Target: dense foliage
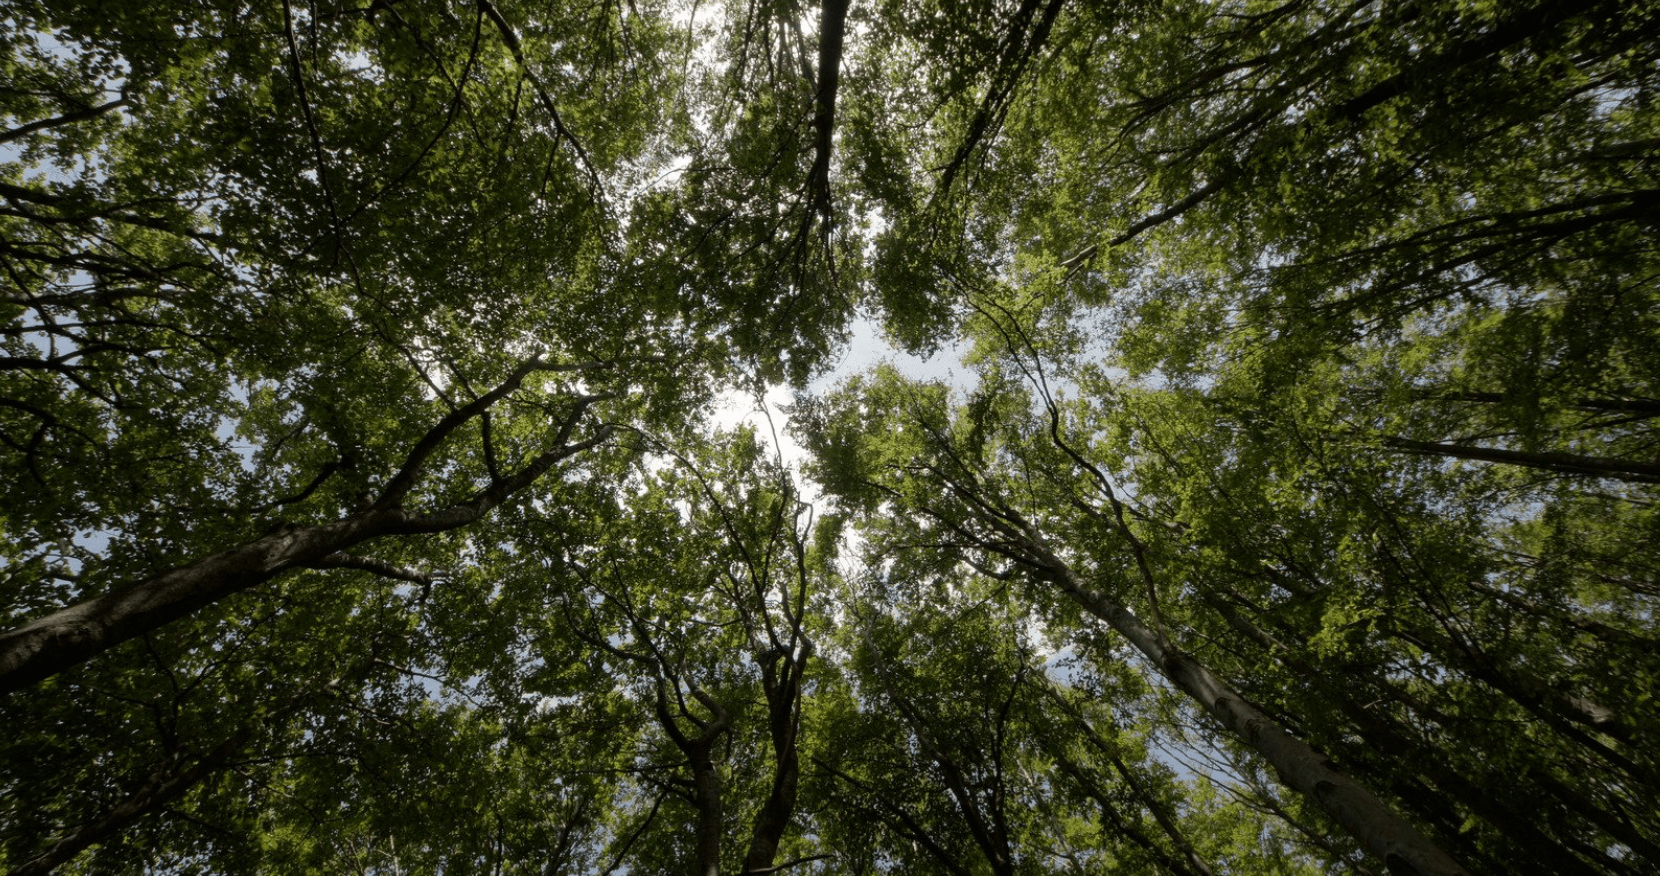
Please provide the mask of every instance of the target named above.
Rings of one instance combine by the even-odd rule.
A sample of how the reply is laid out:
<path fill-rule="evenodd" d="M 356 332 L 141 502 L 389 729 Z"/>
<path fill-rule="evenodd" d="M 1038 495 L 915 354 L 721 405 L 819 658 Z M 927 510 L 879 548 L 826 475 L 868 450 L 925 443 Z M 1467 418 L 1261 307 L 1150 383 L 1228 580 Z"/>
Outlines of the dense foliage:
<path fill-rule="evenodd" d="M 0 870 L 30 873 L 1036 874 L 1646 873 L 1660 865 L 1660 71 L 1660 5 L 1634 0 L 1026 0 L 694 3 L 377 0 L 167 3 L 16 0 L 0 8 L 0 727 Z M 922 381 L 886 364 L 826 382 L 860 318 L 910 352 L 960 351 L 964 380 Z M 765 430 L 712 426 L 718 399 L 783 385 L 797 392 L 788 428 L 807 450 L 797 466 Z"/>

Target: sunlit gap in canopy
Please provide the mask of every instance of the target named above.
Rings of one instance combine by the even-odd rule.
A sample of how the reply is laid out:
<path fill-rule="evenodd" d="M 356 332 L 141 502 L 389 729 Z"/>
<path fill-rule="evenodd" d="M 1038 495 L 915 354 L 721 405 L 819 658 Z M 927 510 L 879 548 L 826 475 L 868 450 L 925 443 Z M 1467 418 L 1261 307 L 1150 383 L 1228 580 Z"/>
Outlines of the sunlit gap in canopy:
<path fill-rule="evenodd" d="M 852 326 L 851 338 L 834 367 L 807 386 L 805 395 L 813 396 L 825 394 L 852 377 L 870 371 L 880 364 L 889 364 L 909 379 L 940 382 L 963 393 L 975 384 L 973 372 L 962 363 L 966 347 L 957 342 L 928 357 L 905 353 L 888 339 L 877 319 L 867 314 L 856 319 Z M 796 396 L 790 387 L 776 383 L 767 386 L 763 397 L 757 398 L 753 390 L 731 386 L 717 395 L 707 424 L 725 432 L 747 425 L 797 478 L 803 501 L 817 505 L 821 497 L 816 484 L 800 477 L 806 453 L 794 435 L 791 406 Z"/>

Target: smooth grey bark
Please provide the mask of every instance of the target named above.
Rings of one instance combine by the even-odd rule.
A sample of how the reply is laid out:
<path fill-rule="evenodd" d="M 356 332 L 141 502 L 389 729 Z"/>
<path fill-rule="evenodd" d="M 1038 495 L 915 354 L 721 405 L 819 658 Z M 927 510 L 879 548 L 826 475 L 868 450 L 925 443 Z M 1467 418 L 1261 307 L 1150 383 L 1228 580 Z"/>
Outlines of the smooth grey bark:
<path fill-rule="evenodd" d="M 1465 869 L 1364 787 L 1333 767 L 1327 758 L 1288 732 L 1210 672 L 1202 663 L 1169 647 L 1130 610 L 1087 586 L 1072 569 L 1039 542 L 1030 545 L 1043 564 L 1041 575 L 1072 597 L 1084 610 L 1108 624 L 1146 656 L 1168 680 L 1203 707 L 1225 727 L 1270 762 L 1285 783 L 1306 796 L 1353 835 L 1363 848 L 1394 870 L 1426 876 L 1467 876 Z"/>
<path fill-rule="evenodd" d="M 1036 526 L 980 483 L 975 471 L 951 450 L 953 443 L 923 421 L 918 423 L 947 457 L 959 477 L 927 462 L 915 466 L 938 479 L 948 495 L 963 506 L 958 514 L 945 514 L 924 504 L 920 509 L 981 549 L 1005 557 L 1026 568 L 1036 579 L 1055 585 L 1089 613 L 1126 638 L 1168 680 L 1274 767 L 1283 782 L 1314 802 L 1355 838 L 1362 848 L 1396 871 L 1423 876 L 1468 876 L 1467 871 L 1448 854 L 1361 784 L 1334 767 L 1329 760 L 1219 679 L 1204 664 L 1180 651 L 1170 642 L 1158 614 L 1157 584 L 1147 563 L 1144 547 L 1125 521 L 1124 509 L 1103 472 L 1066 443 L 1061 434 L 1061 418 L 1038 364 L 1028 376 L 1041 390 L 1049 416 L 1049 438 L 1081 469 L 1091 474 L 1112 507 L 1111 523 L 1131 546 L 1158 628 L 1150 628 L 1126 606 L 1089 587 L 1071 566 L 1056 554 Z M 976 533 L 960 522 L 962 512 L 987 531 Z M 1005 330 L 1011 353 L 1021 354 L 1014 337 Z M 1093 517 L 1108 517 L 1080 501 L 1078 505 Z M 1027 340 L 1034 362 L 1041 362 Z"/>
<path fill-rule="evenodd" d="M 1338 770 L 1324 757 L 1214 675 L 1205 665 L 1175 648 L 1163 633 L 1150 628 L 1126 606 L 1089 587 L 1049 546 L 1046 538 L 1021 513 L 989 495 L 971 474 L 961 479 L 924 462 L 917 467 L 940 479 L 944 488 L 987 533 L 974 533 L 952 516 L 926 506 L 920 509 L 981 549 L 1003 556 L 1026 568 L 1037 579 L 1057 586 L 1086 611 L 1126 638 L 1164 677 L 1271 764 L 1286 784 L 1309 798 L 1355 838 L 1362 848 L 1396 871 L 1421 876 L 1468 876 L 1466 869 L 1357 781 Z M 1051 403 L 1051 433 L 1056 443 L 1087 469 L 1101 474 L 1059 439 L 1057 411 Z M 962 472 L 974 471 L 952 455 L 952 464 Z M 936 433 L 939 448 L 952 446 Z M 1156 599 L 1151 579 L 1148 599 Z M 1121 506 L 1110 492 L 1115 510 Z"/>
<path fill-rule="evenodd" d="M 1353 724 L 1363 742 L 1393 760 L 1410 763 L 1414 772 L 1428 779 L 1439 793 L 1421 802 L 1434 808 L 1434 814 L 1457 824 L 1461 817 L 1446 804 L 1456 799 L 1505 835 L 1516 847 L 1557 872 L 1575 872 L 1589 865 L 1552 840 L 1551 834 L 1512 810 L 1482 785 L 1446 763 L 1443 754 L 1404 734 L 1391 722 L 1372 713 L 1345 690 L 1343 684 L 1331 684 L 1325 673 L 1295 655 L 1289 649 L 1221 599 L 1206 600 L 1235 629 L 1332 701 Z M 1382 687 L 1390 697 L 1393 687 L 1385 683 Z"/>
<path fill-rule="evenodd" d="M 1206 666 L 1172 646 L 1127 607 L 1088 586 L 1050 547 L 1035 527 L 1015 510 L 990 501 L 976 489 L 947 477 L 952 493 L 970 506 L 984 524 L 998 533 L 995 542 L 957 529 L 989 549 L 1024 565 L 1039 579 L 1055 585 L 1089 613 L 1126 638 L 1162 675 L 1273 766 L 1285 784 L 1309 798 L 1355 838 L 1361 847 L 1395 871 L 1423 876 L 1468 876 L 1467 870 L 1359 783 L 1337 769 L 1324 757 L 1219 679 Z M 930 511 L 937 519 L 949 519 Z"/>
<path fill-rule="evenodd" d="M 118 644 L 156 630 L 221 599 L 259 585 L 295 568 L 350 564 L 349 558 L 334 558 L 337 553 L 380 537 L 446 532 L 472 523 L 536 480 L 562 460 L 605 442 L 613 429 L 602 425 L 589 440 L 567 443 L 578 420 L 599 395 L 577 397 L 575 409 L 560 426 L 552 447 L 509 476 L 499 477 L 467 499 L 430 512 L 414 513 L 400 507 L 431 455 L 463 423 L 486 413 L 492 404 L 514 391 L 531 371 L 573 369 L 580 366 L 549 366 L 536 357 L 522 365 L 509 379 L 488 394 L 446 416 L 417 443 L 378 501 L 366 509 L 329 523 L 281 527 L 251 541 L 56 612 L 0 634 L 0 695 L 21 689 L 74 666 Z"/>
<path fill-rule="evenodd" d="M 1388 447 L 1407 453 L 1498 463 L 1568 474 L 1590 475 L 1640 483 L 1660 483 L 1660 464 L 1553 452 L 1529 452 L 1443 443 L 1425 442 L 1397 437 L 1385 437 L 1384 444 Z"/>

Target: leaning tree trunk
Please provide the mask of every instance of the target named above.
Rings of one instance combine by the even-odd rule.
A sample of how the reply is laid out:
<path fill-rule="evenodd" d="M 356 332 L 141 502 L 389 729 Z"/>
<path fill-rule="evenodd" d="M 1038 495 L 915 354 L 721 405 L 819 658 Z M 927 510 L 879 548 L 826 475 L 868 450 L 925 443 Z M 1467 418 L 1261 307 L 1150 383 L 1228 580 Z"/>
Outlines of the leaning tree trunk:
<path fill-rule="evenodd" d="M 1364 787 L 1334 767 L 1326 757 L 1290 733 L 1214 675 L 1205 665 L 1169 646 L 1126 607 L 1085 585 L 1073 570 L 1027 532 L 1026 547 L 1043 577 L 1063 589 L 1083 608 L 1129 640 L 1170 681 L 1272 765 L 1286 784 L 1305 795 L 1351 834 L 1365 850 L 1385 863 L 1391 870 L 1423 876 L 1467 876 L 1465 869 Z"/>
<path fill-rule="evenodd" d="M 1405 453 L 1498 463 L 1566 474 L 1588 475 L 1641 483 L 1660 483 L 1660 464 L 1638 461 L 1555 452 L 1530 452 L 1445 443 L 1424 442 L 1398 437 L 1386 437 L 1383 442 L 1386 446 Z"/>
<path fill-rule="evenodd" d="M 413 513 L 398 507 L 374 507 L 328 523 L 282 528 L 248 542 L 56 612 L 0 634 L 0 695 L 21 689 L 77 665 L 121 643 L 156 630 L 227 597 L 252 588 L 292 570 L 322 564 L 357 545 L 388 536 L 437 533 L 472 524 L 538 478 L 558 462 L 607 440 L 612 430 L 604 426 L 589 440 L 560 445 L 538 456 L 519 471 L 498 480 L 466 500 L 428 513 Z"/>

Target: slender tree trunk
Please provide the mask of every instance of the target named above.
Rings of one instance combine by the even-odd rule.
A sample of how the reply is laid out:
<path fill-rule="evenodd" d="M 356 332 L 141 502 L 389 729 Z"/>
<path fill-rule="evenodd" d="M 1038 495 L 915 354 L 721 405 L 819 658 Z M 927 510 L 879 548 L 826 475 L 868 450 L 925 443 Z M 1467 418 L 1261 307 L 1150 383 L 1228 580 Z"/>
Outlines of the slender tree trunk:
<path fill-rule="evenodd" d="M 0 635 L 0 695 L 22 688 L 72 667 L 123 642 L 154 631 L 233 594 L 253 588 L 291 570 L 318 563 L 343 550 L 383 536 L 441 532 L 471 524 L 519 490 L 533 482 L 558 461 L 597 445 L 610 435 L 609 428 L 601 428 L 593 438 L 544 453 L 520 471 L 489 486 L 466 501 L 421 515 L 396 507 L 375 507 L 329 523 L 280 529 L 246 543 L 38 619 Z"/>
<path fill-rule="evenodd" d="M 1405 736 L 1390 723 L 1367 711 L 1339 685 L 1328 684 L 1327 674 L 1288 652 L 1269 635 L 1220 599 L 1206 599 L 1236 630 L 1279 660 L 1336 705 L 1354 725 L 1362 740 L 1391 760 L 1410 764 L 1412 769 L 1433 783 L 1437 790 L 1464 804 L 1540 863 L 1548 864 L 1555 872 L 1574 872 L 1586 866 L 1584 862 L 1553 841 L 1548 833 L 1499 802 L 1482 785 L 1443 763 L 1441 754 Z M 1457 826 L 1460 818 L 1443 800 L 1432 797 L 1423 802 L 1435 810 L 1435 815 Z"/>
<path fill-rule="evenodd" d="M 809 214 L 818 213 L 828 221 L 831 214 L 830 170 L 836 107 L 844 45 L 846 19 L 851 0 L 822 0 L 813 117 L 811 123 L 814 133 L 814 158 L 808 178 Z"/>
<path fill-rule="evenodd" d="M 1545 770 L 1535 768 L 1529 771 L 1552 795 L 1602 829 L 1610 836 L 1629 847 L 1635 854 L 1647 860 L 1652 865 L 1660 869 L 1660 845 L 1642 834 L 1630 821 L 1589 799 L 1581 792 L 1569 786 Z"/>
<path fill-rule="evenodd" d="M 1584 474 L 1642 483 L 1660 483 L 1660 464 L 1554 452 L 1528 452 L 1454 444 L 1425 442 L 1396 437 L 1386 437 L 1383 442 L 1389 447 L 1409 453 L 1498 463 L 1569 474 Z"/>
<path fill-rule="evenodd" d="M 1344 851 L 1336 847 L 1324 833 L 1309 826 L 1279 805 L 1270 795 L 1263 793 L 1258 788 L 1258 793 L 1252 796 L 1250 805 L 1275 816 L 1298 832 L 1312 845 L 1324 851 L 1331 859 L 1340 861 L 1357 876 L 1378 876 L 1372 870 L 1349 859 Z"/>
<path fill-rule="evenodd" d="M 1602 644 L 1609 647 L 1635 648 L 1644 651 L 1660 650 L 1660 639 L 1651 638 L 1590 619 L 1575 615 L 1572 610 L 1540 605 L 1513 592 L 1505 591 L 1474 581 L 1465 581 L 1465 586 L 1474 591 L 1504 603 L 1532 616 L 1550 623 L 1565 625 L 1595 637 Z"/>
<path fill-rule="evenodd" d="M 6 144 L 40 131 L 71 124 L 95 118 L 117 109 L 131 105 L 126 96 L 119 99 L 96 106 L 90 106 L 75 110 L 56 117 L 39 120 L 0 133 L 0 144 Z"/>
<path fill-rule="evenodd" d="M 799 782 L 799 762 L 792 742 L 787 753 L 780 753 L 771 789 L 756 818 L 750 845 L 743 866 L 743 875 L 769 872 L 773 866 L 783 834 L 793 817 Z"/>
<path fill-rule="evenodd" d="M 1448 855 L 1361 785 L 1333 767 L 1326 757 L 1293 736 L 1215 676 L 1200 662 L 1167 646 L 1134 613 L 1084 584 L 1072 569 L 1029 535 L 1027 546 L 1038 560 L 1043 576 L 1069 594 L 1080 606 L 1128 639 L 1173 683 L 1271 764 L 1286 784 L 1305 795 L 1348 831 L 1364 849 L 1394 870 L 1426 876 L 1467 876 L 1466 871 Z"/>
<path fill-rule="evenodd" d="M 973 876 L 969 868 L 929 834 L 927 830 L 912 817 L 900 806 L 875 791 L 867 785 L 824 761 L 815 759 L 815 763 L 831 775 L 862 792 L 872 802 L 868 807 L 880 813 L 885 811 L 888 815 L 877 814 L 898 836 L 912 841 L 917 847 L 926 852 L 953 876 Z"/>
<path fill-rule="evenodd" d="M 1392 635 L 1438 657 L 1445 665 L 1457 668 L 1503 694 L 1548 724 L 1562 728 L 1570 721 L 1629 744 L 1633 741 L 1634 731 L 1618 712 L 1585 697 L 1558 690 L 1539 677 L 1515 667 L 1499 667 L 1489 658 L 1455 639 L 1418 628 L 1406 629 L 1397 627 L 1391 630 Z M 1634 770 L 1633 775 L 1643 775 L 1630 760 L 1597 742 L 1589 746 L 1623 768 Z M 1576 730 L 1576 740 L 1586 737 Z"/>
<path fill-rule="evenodd" d="M 1589 411 L 1642 414 L 1652 416 L 1660 416 L 1660 401 L 1645 399 L 1581 398 L 1566 402 L 1572 407 Z M 1484 404 L 1498 404 L 1506 401 L 1506 396 L 1500 393 L 1459 391 L 1437 392 L 1431 390 L 1418 393 L 1423 398 Z"/>
<path fill-rule="evenodd" d="M 1013 856 L 1006 829 L 1006 819 L 1000 809 L 1004 797 L 1001 786 L 994 788 L 993 810 L 988 818 L 981 808 L 963 768 L 939 747 L 928 730 L 927 723 L 911 701 L 899 693 L 890 682 L 886 685 L 889 698 L 915 736 L 923 753 L 939 768 L 946 790 L 955 801 L 967 827 L 995 876 L 1013 876 Z M 880 661 L 885 659 L 868 635 L 863 635 L 866 646 Z M 1001 745 L 994 745 L 986 756 L 999 761 L 1003 755 Z M 887 683 L 887 676 L 879 668 L 878 675 Z M 1000 786 L 1001 769 L 997 772 Z"/>

